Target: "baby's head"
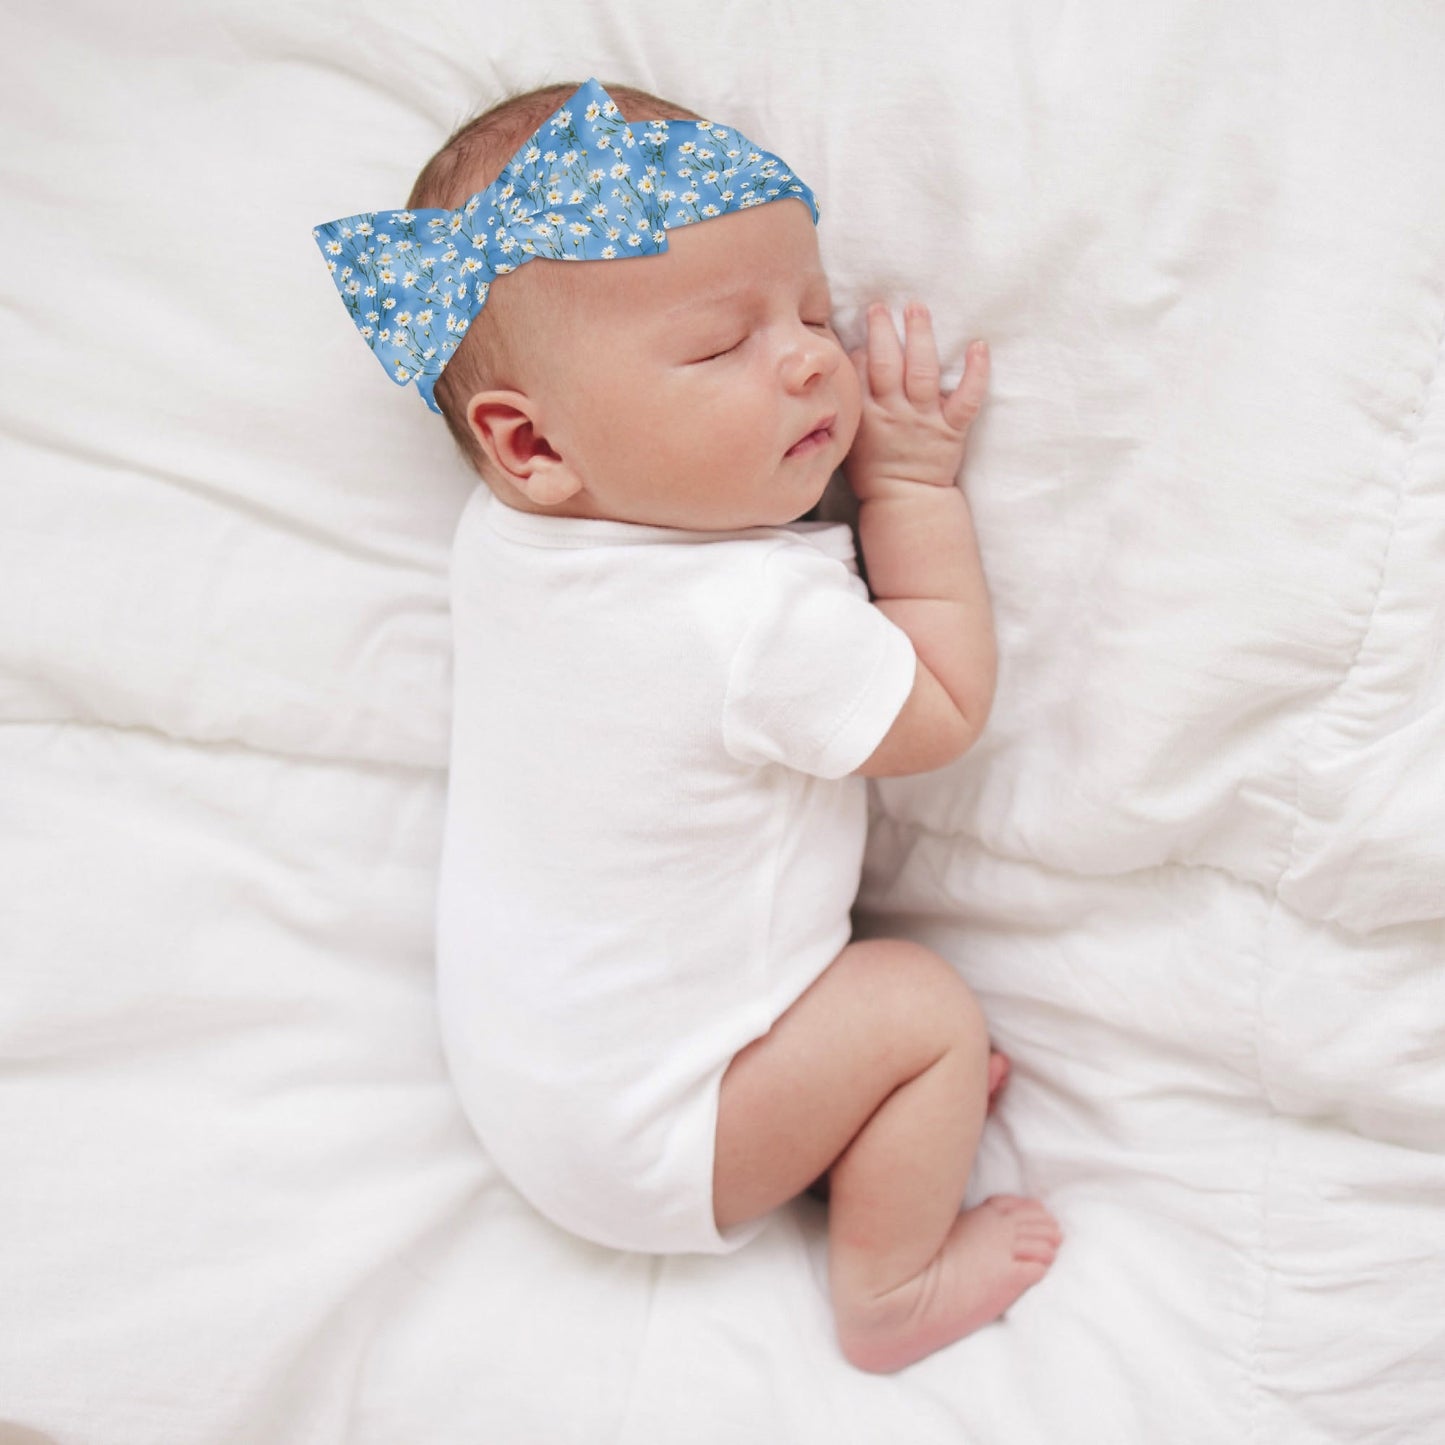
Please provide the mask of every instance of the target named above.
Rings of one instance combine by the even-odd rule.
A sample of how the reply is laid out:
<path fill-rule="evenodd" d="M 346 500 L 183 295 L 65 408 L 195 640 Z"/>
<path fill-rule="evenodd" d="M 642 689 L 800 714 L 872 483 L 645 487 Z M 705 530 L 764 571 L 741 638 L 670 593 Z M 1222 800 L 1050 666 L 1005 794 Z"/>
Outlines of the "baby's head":
<path fill-rule="evenodd" d="M 485 303 L 435 383 L 434 398 L 468 461 L 503 501 L 525 510 L 716 530 L 793 521 L 814 504 L 853 440 L 859 414 L 859 377 L 830 327 L 831 299 L 819 256 L 812 211 L 803 199 L 787 197 L 667 231 L 667 251 L 618 261 L 532 259 L 493 281 Z M 495 180 L 518 149 L 579 87 L 563 83 L 511 98 L 467 123 L 428 161 L 413 187 L 408 207 L 454 209 Z M 626 121 L 699 121 L 697 113 L 643 91 L 607 86 Z"/>

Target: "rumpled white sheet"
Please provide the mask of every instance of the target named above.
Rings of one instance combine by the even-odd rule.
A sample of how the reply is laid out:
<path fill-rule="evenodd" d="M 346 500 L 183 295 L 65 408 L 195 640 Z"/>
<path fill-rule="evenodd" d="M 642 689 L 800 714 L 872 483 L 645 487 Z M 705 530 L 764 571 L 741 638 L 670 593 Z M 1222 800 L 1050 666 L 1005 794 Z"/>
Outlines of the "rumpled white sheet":
<path fill-rule="evenodd" d="M 143 7 L 19 0 L 0 48 L 0 308 L 0 1233 L 0 1441 L 7 1445 L 599 1445 L 1431 1442 L 1445 1437 L 1445 16 L 1427 3 L 1001 5 L 532 0 L 527 5 L 158 0 Z M 831 1344 L 818 1207 L 799 1203 L 735 1258 L 651 1260 L 589 1248 L 539 1222 L 496 1176 L 461 1119 L 443 1069 L 432 1010 L 431 932 L 448 726 L 447 548 L 472 479 L 415 396 L 389 387 L 341 314 L 308 232 L 322 218 L 403 202 L 415 169 L 452 127 L 500 90 L 593 73 L 714 110 L 790 159 L 820 194 L 823 246 L 850 341 L 866 300 L 926 298 L 952 366 L 972 334 L 992 339 L 995 385 L 967 469 L 1003 652 L 998 702 L 984 742 L 947 773 L 883 786 L 864 895 L 866 927 L 903 929 L 943 948 L 979 989 L 1017 1072 L 986 1142 L 975 1190 L 1037 1189 L 1069 1233 L 1053 1273 L 999 1324 L 889 1380 L 851 1372 Z"/>

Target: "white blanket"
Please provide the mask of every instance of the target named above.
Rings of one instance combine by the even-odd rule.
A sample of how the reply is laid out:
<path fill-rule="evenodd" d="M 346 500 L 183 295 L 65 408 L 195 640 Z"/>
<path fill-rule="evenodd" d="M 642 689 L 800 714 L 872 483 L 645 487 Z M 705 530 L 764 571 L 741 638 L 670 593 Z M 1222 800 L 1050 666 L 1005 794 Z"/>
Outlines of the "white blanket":
<path fill-rule="evenodd" d="M 1445 1440 L 1445 14 L 1427 3 L 832 3 L 529 0 L 524 4 L 154 0 L 143 6 L 11 0 L 0 63 L 0 1119 L 0 1441 L 5 1445 L 873 1445 Z M 851 1371 L 830 1339 L 820 1205 L 792 1205 L 735 1257 L 655 1259 L 586 1247 L 541 1222 L 496 1175 L 458 1111 L 436 1040 L 432 944 L 449 707 L 446 557 L 472 478 L 416 396 L 388 385 L 339 307 L 309 233 L 318 220 L 404 202 L 414 171 L 456 124 L 504 91 L 593 74 L 709 109 L 790 159 L 819 194 L 822 244 L 849 345 L 867 300 L 927 299 L 954 375 L 971 335 L 991 339 L 995 384 L 966 471 L 1000 629 L 1000 691 L 984 741 L 949 771 L 880 788 L 861 919 L 935 943 L 977 987 L 1016 1072 L 985 1141 L 975 1193 L 1027 1186 L 1059 1215 L 1068 1237 L 1052 1274 L 998 1324 L 890 1379 Z"/>

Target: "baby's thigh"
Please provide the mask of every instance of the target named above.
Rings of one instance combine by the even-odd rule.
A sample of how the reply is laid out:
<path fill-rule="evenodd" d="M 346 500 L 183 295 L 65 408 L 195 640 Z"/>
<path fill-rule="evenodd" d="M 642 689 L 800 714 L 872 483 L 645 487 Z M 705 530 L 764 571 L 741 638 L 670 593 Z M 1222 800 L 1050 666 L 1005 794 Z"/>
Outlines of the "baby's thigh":
<path fill-rule="evenodd" d="M 723 1078 L 719 1103 L 714 1173 L 714 1209 L 720 1229 L 757 1216 L 800 1194 L 839 1157 L 885 1098 L 954 1049 L 977 1056 L 982 1091 L 988 1056 L 987 1026 L 974 994 L 947 962 L 924 946 L 901 940 L 878 939 L 851 943 L 767 1033 L 737 1054 Z"/>

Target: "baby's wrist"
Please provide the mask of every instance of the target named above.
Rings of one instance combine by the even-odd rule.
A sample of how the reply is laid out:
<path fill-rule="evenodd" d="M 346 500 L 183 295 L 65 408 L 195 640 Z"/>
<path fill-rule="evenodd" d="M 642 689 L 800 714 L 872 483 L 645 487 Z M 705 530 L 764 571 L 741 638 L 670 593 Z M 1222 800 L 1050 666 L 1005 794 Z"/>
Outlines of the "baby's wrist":
<path fill-rule="evenodd" d="M 871 471 L 857 475 L 848 474 L 849 483 L 860 504 L 876 500 L 889 500 L 896 501 L 926 498 L 954 489 L 955 478 L 941 473 L 920 472 L 909 474 L 896 472 L 884 473 Z"/>

